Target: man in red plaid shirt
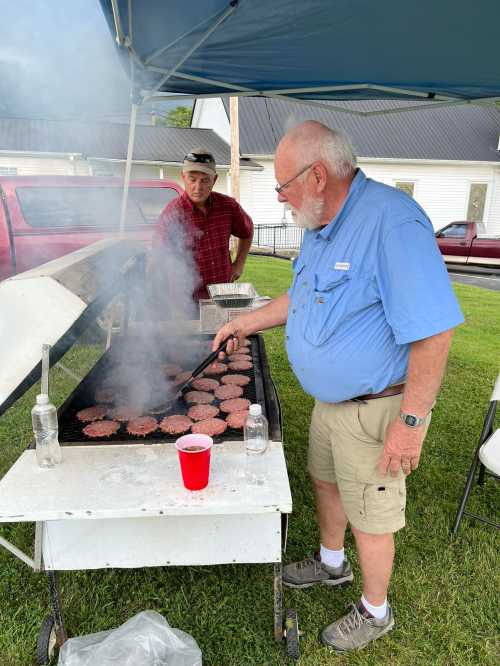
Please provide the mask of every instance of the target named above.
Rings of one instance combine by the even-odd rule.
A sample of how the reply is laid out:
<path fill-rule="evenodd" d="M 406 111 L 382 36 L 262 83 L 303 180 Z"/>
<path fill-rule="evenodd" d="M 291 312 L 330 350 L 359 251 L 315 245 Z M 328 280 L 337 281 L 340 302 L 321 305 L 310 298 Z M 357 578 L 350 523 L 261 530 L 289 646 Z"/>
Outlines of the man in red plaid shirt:
<path fill-rule="evenodd" d="M 217 178 L 215 161 L 211 153 L 202 148 L 194 149 L 185 156 L 181 174 L 184 184 L 185 192 L 167 204 L 160 216 L 154 238 L 154 244 L 157 248 L 163 246 L 179 245 L 179 234 L 184 236 L 181 244 L 192 254 L 199 276 L 199 281 L 193 295 L 196 300 L 208 297 L 207 285 L 217 283 L 231 282 L 240 278 L 251 245 L 253 233 L 253 224 L 251 218 L 232 197 L 212 191 Z M 229 243 L 231 235 L 239 238 L 236 259 L 232 263 L 229 251 Z"/>

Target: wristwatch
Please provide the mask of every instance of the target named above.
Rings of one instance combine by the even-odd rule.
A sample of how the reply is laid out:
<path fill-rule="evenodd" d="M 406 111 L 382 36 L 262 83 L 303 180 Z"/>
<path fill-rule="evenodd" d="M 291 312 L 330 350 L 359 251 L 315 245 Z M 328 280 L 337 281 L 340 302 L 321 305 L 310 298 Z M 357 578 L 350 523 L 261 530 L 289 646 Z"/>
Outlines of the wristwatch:
<path fill-rule="evenodd" d="M 413 414 L 410 414 L 400 411 L 399 416 L 403 423 L 407 426 L 411 428 L 416 428 L 424 424 L 426 420 L 426 417 L 422 418 L 417 416 Z"/>

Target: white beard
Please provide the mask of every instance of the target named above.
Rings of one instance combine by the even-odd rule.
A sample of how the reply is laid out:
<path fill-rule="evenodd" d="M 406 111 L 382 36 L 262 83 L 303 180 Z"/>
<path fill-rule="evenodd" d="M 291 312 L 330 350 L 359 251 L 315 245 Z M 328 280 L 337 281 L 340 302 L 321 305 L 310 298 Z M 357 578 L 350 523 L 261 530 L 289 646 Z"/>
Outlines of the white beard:
<path fill-rule="evenodd" d="M 323 203 L 319 200 L 313 198 L 313 197 L 306 195 L 303 202 L 301 209 L 297 209 L 289 204 L 287 204 L 291 211 L 294 223 L 297 227 L 312 230 L 322 226 L 321 220 L 322 222 Z"/>

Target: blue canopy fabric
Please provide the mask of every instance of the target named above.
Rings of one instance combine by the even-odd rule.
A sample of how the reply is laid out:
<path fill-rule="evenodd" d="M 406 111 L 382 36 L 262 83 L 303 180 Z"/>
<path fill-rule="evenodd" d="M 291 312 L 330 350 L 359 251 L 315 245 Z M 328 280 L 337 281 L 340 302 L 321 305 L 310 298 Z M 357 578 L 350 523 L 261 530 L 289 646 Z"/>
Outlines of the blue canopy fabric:
<path fill-rule="evenodd" d="M 414 2 L 390 0 L 207 0 L 193 2 L 185 0 L 99 0 L 113 36 L 118 33 L 119 49 L 133 61 L 137 88 L 194 96 L 217 96 L 233 94 L 279 96 L 301 100 L 413 99 L 452 101 L 492 100 L 500 97 L 500 41 L 498 35 L 500 20 L 500 0 L 421 0 Z"/>

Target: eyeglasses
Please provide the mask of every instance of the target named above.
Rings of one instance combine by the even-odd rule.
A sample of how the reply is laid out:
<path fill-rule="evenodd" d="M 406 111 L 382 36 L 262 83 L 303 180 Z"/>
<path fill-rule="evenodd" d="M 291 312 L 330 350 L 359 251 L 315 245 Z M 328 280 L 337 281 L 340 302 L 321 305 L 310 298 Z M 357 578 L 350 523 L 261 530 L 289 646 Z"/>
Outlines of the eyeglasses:
<path fill-rule="evenodd" d="M 275 188 L 276 193 L 279 194 L 287 187 L 296 179 L 303 174 L 310 168 L 313 166 L 314 162 L 305 167 L 298 173 L 293 177 L 287 181 L 282 185 L 276 185 Z"/>
<path fill-rule="evenodd" d="M 185 155 L 184 160 L 191 162 L 198 163 L 210 164 L 214 164 L 215 161 L 212 155 L 208 154 L 200 154 L 191 152 Z"/>

